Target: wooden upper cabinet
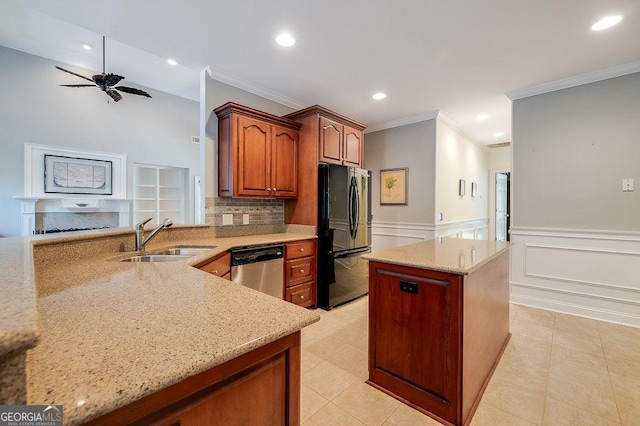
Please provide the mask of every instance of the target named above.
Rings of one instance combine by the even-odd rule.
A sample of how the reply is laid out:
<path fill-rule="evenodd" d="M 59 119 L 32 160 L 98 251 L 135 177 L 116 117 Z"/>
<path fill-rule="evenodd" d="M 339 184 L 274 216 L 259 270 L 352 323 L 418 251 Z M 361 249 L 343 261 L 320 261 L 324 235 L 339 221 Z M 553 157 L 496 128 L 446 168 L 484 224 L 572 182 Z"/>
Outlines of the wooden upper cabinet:
<path fill-rule="evenodd" d="M 362 131 L 346 125 L 345 124 L 343 134 L 343 164 L 346 165 L 356 167 L 362 167 L 363 133 Z"/>
<path fill-rule="evenodd" d="M 218 117 L 218 196 L 223 197 L 245 196 L 250 197 L 261 197 L 296 198 L 298 194 L 298 149 L 300 124 L 286 118 L 279 117 L 233 103 L 228 103 L 213 110 Z"/>
<path fill-rule="evenodd" d="M 319 161 L 334 164 L 342 164 L 343 150 L 343 125 L 324 117 L 320 117 L 319 136 L 319 150 L 320 156 Z"/>
<path fill-rule="evenodd" d="M 284 116 L 302 123 L 306 126 L 318 126 L 317 132 L 310 127 L 303 129 L 301 142 L 303 147 L 312 146 L 317 149 L 318 154 L 316 159 L 310 159 L 306 154 L 303 160 L 305 166 L 317 167 L 317 162 L 343 165 L 360 168 L 364 167 L 363 158 L 364 130 L 366 126 L 351 119 L 320 106 L 316 105 Z"/>
<path fill-rule="evenodd" d="M 296 198 L 298 191 L 297 185 L 298 163 L 298 151 L 299 137 L 298 132 L 281 126 L 273 126 L 271 163 L 272 165 L 271 182 L 273 194 L 279 198 Z"/>
<path fill-rule="evenodd" d="M 267 123 L 251 118 L 237 117 L 238 138 L 237 142 L 238 146 L 238 159 L 237 176 L 238 180 L 237 195 L 242 196 L 260 196 L 267 197 L 271 195 L 270 191 L 271 181 L 271 158 L 272 154 L 271 147 L 272 141 L 271 130 L 271 126 Z"/>

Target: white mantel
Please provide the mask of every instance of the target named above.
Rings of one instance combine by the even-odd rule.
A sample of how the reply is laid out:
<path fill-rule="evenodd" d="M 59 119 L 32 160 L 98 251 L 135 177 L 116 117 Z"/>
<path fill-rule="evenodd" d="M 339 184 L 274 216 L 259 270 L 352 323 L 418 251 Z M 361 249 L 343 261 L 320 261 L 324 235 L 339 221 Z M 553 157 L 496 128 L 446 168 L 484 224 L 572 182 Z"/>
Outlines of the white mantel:
<path fill-rule="evenodd" d="M 32 235 L 36 229 L 35 224 L 36 213 L 44 213 L 55 212 L 59 213 L 84 212 L 88 213 L 99 212 L 99 213 L 110 212 L 118 213 L 118 221 L 120 227 L 126 227 L 130 226 L 130 213 L 132 200 L 128 199 L 100 198 L 84 198 L 76 197 L 72 198 L 48 197 L 14 197 L 21 202 L 21 236 Z"/>

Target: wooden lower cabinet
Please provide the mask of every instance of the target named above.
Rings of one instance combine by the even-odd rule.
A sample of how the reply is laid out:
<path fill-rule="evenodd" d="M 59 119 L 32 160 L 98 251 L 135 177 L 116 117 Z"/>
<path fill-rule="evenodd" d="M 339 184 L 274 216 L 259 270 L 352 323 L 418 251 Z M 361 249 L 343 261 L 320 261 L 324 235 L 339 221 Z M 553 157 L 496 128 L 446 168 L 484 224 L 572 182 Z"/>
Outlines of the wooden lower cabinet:
<path fill-rule="evenodd" d="M 285 243 L 284 279 L 285 291 L 285 300 L 303 307 L 316 307 L 316 288 L 317 276 L 316 272 L 317 264 L 317 240 L 313 239 Z"/>
<path fill-rule="evenodd" d="M 461 275 L 373 261 L 369 262 L 369 384 L 374 386 L 446 424 L 461 425 L 469 423 L 491 375 L 509 339 L 508 252 L 467 275 Z"/>
<path fill-rule="evenodd" d="M 199 269 L 212 274 L 213 275 L 219 276 L 225 279 L 230 280 L 230 254 L 228 251 L 217 256 L 212 259 L 195 266 Z"/>
<path fill-rule="evenodd" d="M 171 386 L 94 420 L 87 424 L 92 425 L 111 425 L 118 424 L 135 425 L 198 426 L 221 425 L 300 425 L 300 333 L 299 331 Z"/>

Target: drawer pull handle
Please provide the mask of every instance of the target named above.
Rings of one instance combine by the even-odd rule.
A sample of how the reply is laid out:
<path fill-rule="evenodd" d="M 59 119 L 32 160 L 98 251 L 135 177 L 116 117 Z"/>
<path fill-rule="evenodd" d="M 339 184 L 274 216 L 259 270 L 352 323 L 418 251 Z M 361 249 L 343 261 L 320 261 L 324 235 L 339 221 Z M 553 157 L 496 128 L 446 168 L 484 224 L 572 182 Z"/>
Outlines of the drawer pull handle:
<path fill-rule="evenodd" d="M 304 274 L 305 270 L 304 272 L 304 269 L 300 269 L 300 273 L 303 274 Z"/>
<path fill-rule="evenodd" d="M 304 252 L 304 248 L 300 248 L 299 250 L 300 252 Z"/>

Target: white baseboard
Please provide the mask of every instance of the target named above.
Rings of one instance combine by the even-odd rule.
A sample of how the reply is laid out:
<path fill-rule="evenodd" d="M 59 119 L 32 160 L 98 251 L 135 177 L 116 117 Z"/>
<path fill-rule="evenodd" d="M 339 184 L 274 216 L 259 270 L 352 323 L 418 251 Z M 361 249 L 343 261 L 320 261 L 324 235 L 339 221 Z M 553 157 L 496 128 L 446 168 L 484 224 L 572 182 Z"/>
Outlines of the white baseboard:
<path fill-rule="evenodd" d="M 640 327 L 640 233 L 610 232 L 598 230 L 539 229 L 525 228 L 512 228 L 510 232 L 513 243 L 511 263 L 511 302 L 519 304 L 628 325 Z"/>

